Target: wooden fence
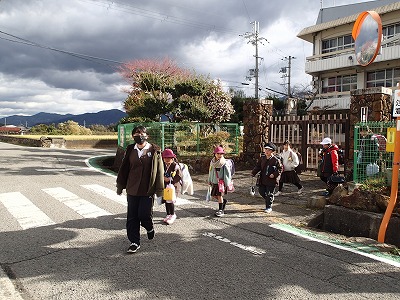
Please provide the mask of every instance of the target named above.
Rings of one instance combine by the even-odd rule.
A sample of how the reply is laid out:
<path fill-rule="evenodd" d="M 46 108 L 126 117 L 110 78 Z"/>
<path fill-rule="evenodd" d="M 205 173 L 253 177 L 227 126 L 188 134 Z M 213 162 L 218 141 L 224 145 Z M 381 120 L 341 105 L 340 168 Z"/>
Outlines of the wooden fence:
<path fill-rule="evenodd" d="M 306 170 L 312 171 L 316 171 L 319 158 L 319 150 L 322 148 L 320 144 L 323 138 L 327 137 L 331 138 L 333 143 L 345 150 L 345 157 L 349 157 L 349 144 L 350 122 L 347 114 L 330 114 L 328 115 L 283 116 L 275 117 L 271 117 L 270 121 L 269 136 L 269 140 L 278 146 L 278 152 L 282 151 L 284 141 L 288 140 L 292 144 L 292 148 L 298 150 L 302 157 Z M 342 165 L 340 171 L 345 172 L 344 168 Z"/>

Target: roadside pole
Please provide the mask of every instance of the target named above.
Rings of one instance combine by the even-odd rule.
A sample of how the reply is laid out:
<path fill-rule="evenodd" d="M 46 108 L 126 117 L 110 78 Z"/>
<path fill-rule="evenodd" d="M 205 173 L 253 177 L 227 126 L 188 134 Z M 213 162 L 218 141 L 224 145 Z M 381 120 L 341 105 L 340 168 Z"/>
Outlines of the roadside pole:
<path fill-rule="evenodd" d="M 391 191 L 390 199 L 383 218 L 380 227 L 378 235 L 378 242 L 384 243 L 387 227 L 394 209 L 395 205 L 397 201 L 398 189 L 398 182 L 400 162 L 400 89 L 397 89 L 395 92 L 393 112 L 393 116 L 396 117 L 396 128 L 394 152 L 392 172 L 392 176 Z"/>

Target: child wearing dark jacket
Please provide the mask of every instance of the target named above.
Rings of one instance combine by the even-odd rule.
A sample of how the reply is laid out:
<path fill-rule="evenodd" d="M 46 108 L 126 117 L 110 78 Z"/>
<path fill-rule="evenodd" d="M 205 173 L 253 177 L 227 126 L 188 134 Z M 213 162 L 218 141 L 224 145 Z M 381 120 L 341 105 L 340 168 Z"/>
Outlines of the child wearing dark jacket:
<path fill-rule="evenodd" d="M 264 147 L 264 155 L 260 157 L 256 165 L 252 171 L 252 177 L 256 176 L 260 171 L 259 186 L 259 193 L 265 200 L 265 208 L 264 212 L 268 213 L 272 212 L 272 206 L 274 199 L 274 191 L 276 186 L 278 186 L 280 174 L 282 173 L 282 165 L 280 161 L 274 154 L 276 150 L 276 146 L 272 143 L 267 143 Z"/>

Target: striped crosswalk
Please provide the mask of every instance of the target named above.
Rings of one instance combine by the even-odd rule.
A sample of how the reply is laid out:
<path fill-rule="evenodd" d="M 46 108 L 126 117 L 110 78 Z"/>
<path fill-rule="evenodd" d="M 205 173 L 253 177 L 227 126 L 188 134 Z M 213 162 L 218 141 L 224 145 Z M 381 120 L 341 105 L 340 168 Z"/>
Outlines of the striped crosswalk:
<path fill-rule="evenodd" d="M 27 198 L 22 194 L 18 192 L 12 192 L 8 193 L 0 194 L 0 201 L 18 222 L 22 229 L 26 229 L 36 227 L 51 225 L 55 224 L 51 219 L 36 206 Z"/>
<path fill-rule="evenodd" d="M 54 198 L 67 206 L 83 217 L 86 218 L 95 218 L 101 216 L 108 215 L 112 214 L 83 199 L 63 188 L 59 187 L 57 188 L 53 188 L 43 189 L 43 191 L 47 193 Z"/>
<path fill-rule="evenodd" d="M 35 194 L 30 192 L 28 196 L 21 192 L 9 192 L 7 193 L 0 193 L 0 206 L 2 205 L 10 216 L 16 220 L 22 230 L 44 226 L 58 224 L 48 214 L 50 214 L 48 209 L 47 214 L 39 208 L 40 205 L 35 205 L 33 199 L 29 199 L 30 195 Z M 45 200 L 51 208 L 52 206 L 51 201 L 56 201 L 62 204 L 66 209 L 71 211 L 83 218 L 95 218 L 103 216 L 112 215 L 112 213 L 94 204 L 63 187 L 53 187 L 49 188 L 37 189 L 49 196 Z M 89 192 L 95 194 L 101 199 L 111 200 L 121 208 L 127 206 L 126 195 L 117 195 L 114 189 L 110 189 L 98 184 L 87 184 L 77 187 L 82 190 L 78 193 L 85 195 Z M 176 204 L 177 205 L 191 204 L 191 201 L 184 199 L 178 198 Z M 5 210 L 0 207 L 0 211 L 2 214 Z"/>

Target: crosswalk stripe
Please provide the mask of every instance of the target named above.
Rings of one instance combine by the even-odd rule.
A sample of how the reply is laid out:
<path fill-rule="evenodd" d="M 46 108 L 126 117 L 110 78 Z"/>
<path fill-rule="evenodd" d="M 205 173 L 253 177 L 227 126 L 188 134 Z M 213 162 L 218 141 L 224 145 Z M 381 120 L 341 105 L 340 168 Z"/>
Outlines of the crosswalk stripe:
<path fill-rule="evenodd" d="M 19 192 L 12 192 L 0 194 L 0 200 L 1 202 L 13 216 L 24 230 L 26 229 L 43 226 L 51 225 L 56 224 L 49 217 L 36 206 L 27 198 Z"/>
<path fill-rule="evenodd" d="M 112 214 L 83 199 L 63 188 L 57 187 L 58 188 L 53 188 L 41 189 L 45 192 L 54 198 L 67 206 L 83 217 L 86 218 L 95 218 L 101 216 L 108 215 Z"/>
<path fill-rule="evenodd" d="M 97 184 L 91 184 L 89 185 L 80 185 L 83 187 L 89 190 L 107 198 L 121 204 L 125 206 L 127 206 L 127 202 L 126 195 L 117 195 L 115 190 L 113 190 L 109 189 Z M 193 202 L 183 198 L 177 197 L 176 200 L 175 205 L 180 205 L 189 204 L 193 203 Z"/>
<path fill-rule="evenodd" d="M 176 200 L 175 205 L 179 205 L 192 204 L 193 202 L 183 198 L 177 197 Z"/>
<path fill-rule="evenodd" d="M 127 202 L 126 195 L 117 195 L 115 190 L 113 190 L 109 189 L 97 184 L 93 184 L 89 185 L 80 185 L 83 187 L 97 194 L 107 198 L 120 204 L 127 206 Z"/>

